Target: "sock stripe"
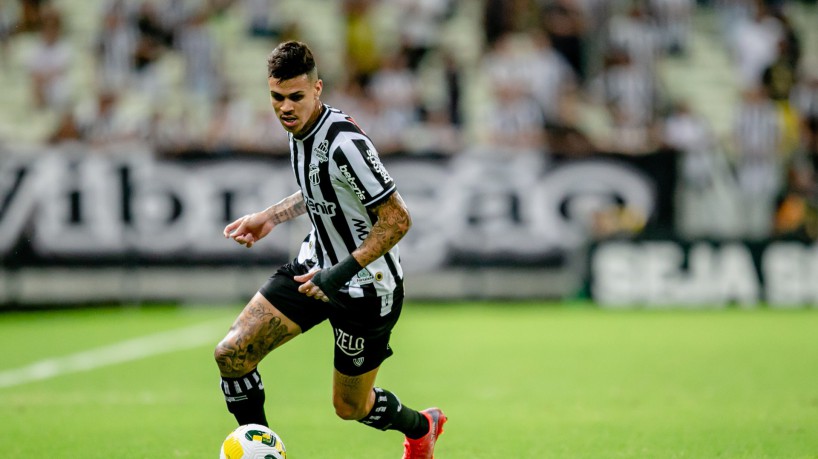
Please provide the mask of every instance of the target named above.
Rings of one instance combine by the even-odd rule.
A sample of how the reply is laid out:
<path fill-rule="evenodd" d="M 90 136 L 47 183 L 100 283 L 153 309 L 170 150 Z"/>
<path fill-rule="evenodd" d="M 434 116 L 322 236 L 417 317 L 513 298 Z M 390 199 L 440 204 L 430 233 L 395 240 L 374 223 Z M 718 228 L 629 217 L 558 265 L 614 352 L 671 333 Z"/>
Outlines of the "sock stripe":
<path fill-rule="evenodd" d="M 241 378 L 229 378 L 223 377 L 221 380 L 221 387 L 223 392 L 226 396 L 241 394 L 255 390 L 264 390 L 264 388 L 260 375 L 257 370 L 254 370 Z"/>
<path fill-rule="evenodd" d="M 414 433 L 419 429 L 421 414 L 407 407 L 404 407 L 396 395 L 386 390 L 377 387 L 373 389 L 376 395 L 374 404 L 369 414 L 359 421 L 359 422 L 381 430 L 398 430 L 405 434 Z"/>
<path fill-rule="evenodd" d="M 267 425 L 266 417 L 264 411 L 264 403 L 265 397 L 264 390 L 259 373 L 255 369 L 250 372 L 242 376 L 236 378 L 222 377 L 222 389 L 225 395 L 225 400 L 229 411 L 235 416 L 236 420 L 240 425 L 254 423 Z"/>

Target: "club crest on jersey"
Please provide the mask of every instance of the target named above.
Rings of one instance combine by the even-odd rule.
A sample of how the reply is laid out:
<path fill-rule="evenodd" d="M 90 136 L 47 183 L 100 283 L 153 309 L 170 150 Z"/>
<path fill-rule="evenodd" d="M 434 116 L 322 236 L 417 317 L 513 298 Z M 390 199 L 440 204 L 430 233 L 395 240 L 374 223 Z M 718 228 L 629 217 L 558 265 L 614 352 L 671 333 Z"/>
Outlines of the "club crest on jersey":
<path fill-rule="evenodd" d="M 313 149 L 313 154 L 317 157 L 319 161 L 323 163 L 328 161 L 328 145 L 329 145 L 327 140 L 323 140 L 320 144 Z"/>
<path fill-rule="evenodd" d="M 312 185 L 315 186 L 319 185 L 320 183 L 319 166 L 316 164 L 310 164 L 309 169 L 309 180 Z"/>

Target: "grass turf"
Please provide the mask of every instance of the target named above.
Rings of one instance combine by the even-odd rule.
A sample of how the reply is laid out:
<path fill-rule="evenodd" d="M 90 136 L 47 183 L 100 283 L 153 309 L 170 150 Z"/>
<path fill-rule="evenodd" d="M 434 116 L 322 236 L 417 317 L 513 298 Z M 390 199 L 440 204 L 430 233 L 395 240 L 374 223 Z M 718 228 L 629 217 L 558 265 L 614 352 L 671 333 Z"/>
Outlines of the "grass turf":
<path fill-rule="evenodd" d="M 439 404 L 451 418 L 435 455 L 440 458 L 817 458 L 818 446 L 818 310 L 613 311 L 553 304 L 409 304 L 392 338 L 396 354 L 383 365 L 378 384 L 395 392 L 405 404 L 417 409 Z M 6 351 L 0 362 L 0 376 L 44 359 L 60 357 L 126 340 L 198 324 L 210 324 L 202 345 L 0 389 L 0 450 L 6 458 L 217 458 L 220 442 L 234 426 L 220 393 L 212 349 L 237 313 L 238 307 L 177 308 L 149 307 L 0 314 L 0 346 Z M 287 444 L 290 459 L 401 457 L 402 436 L 394 431 L 385 433 L 335 418 L 330 400 L 332 332 L 323 324 L 267 357 L 260 368 L 266 386 L 268 419 Z"/>

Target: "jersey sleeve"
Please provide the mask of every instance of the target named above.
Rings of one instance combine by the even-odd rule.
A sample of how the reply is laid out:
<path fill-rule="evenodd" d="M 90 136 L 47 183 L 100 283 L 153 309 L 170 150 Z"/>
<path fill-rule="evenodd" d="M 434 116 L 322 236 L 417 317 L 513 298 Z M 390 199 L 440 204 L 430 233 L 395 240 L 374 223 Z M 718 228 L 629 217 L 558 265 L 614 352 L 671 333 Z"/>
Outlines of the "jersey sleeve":
<path fill-rule="evenodd" d="M 339 143 L 333 152 L 333 159 L 337 168 L 338 179 L 346 183 L 365 207 L 372 207 L 381 203 L 389 197 L 396 189 L 394 181 L 382 163 L 374 146 L 368 138 L 362 136 L 361 138 L 349 138 Z"/>

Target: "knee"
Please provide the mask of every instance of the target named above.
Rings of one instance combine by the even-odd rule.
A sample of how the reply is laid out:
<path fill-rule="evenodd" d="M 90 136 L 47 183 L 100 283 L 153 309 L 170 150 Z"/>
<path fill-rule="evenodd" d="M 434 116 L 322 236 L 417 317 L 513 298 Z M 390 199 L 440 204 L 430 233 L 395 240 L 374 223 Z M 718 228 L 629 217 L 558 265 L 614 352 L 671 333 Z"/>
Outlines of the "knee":
<path fill-rule="evenodd" d="M 336 415 L 340 418 L 344 420 L 356 421 L 364 418 L 368 413 L 365 403 L 360 403 L 356 401 L 335 397 L 333 403 Z"/>
<path fill-rule="evenodd" d="M 222 376 L 231 377 L 239 377 L 244 375 L 251 371 L 253 367 L 248 365 L 248 362 L 244 359 L 238 357 L 236 350 L 229 343 L 222 341 L 215 347 L 214 354 L 214 359 L 219 368 Z"/>

